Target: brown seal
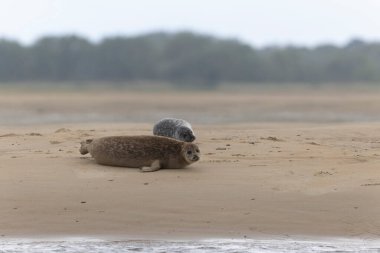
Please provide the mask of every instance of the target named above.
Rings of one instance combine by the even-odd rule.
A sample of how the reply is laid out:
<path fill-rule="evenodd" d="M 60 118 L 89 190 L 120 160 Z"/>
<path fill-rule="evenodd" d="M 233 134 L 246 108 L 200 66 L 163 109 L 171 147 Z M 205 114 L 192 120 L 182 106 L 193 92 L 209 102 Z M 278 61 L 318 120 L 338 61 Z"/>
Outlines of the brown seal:
<path fill-rule="evenodd" d="M 166 168 L 172 169 L 185 167 L 199 160 L 200 158 L 200 152 L 198 147 L 196 144 L 184 142 L 165 137 L 155 136 L 112 136 L 110 137 L 106 137 L 88 140 L 81 142 L 80 152 L 82 155 L 90 153 L 97 163 L 104 165 L 139 168 L 144 172 L 151 172 Z"/>

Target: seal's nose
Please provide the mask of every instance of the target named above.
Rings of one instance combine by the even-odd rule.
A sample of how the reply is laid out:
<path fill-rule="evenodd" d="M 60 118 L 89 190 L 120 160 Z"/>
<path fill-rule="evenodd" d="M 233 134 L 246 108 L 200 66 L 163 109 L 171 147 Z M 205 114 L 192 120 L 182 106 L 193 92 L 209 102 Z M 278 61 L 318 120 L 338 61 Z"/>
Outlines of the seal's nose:
<path fill-rule="evenodd" d="M 195 136 L 191 135 L 192 136 L 188 136 L 187 141 L 188 142 L 192 142 L 197 138 Z"/>
<path fill-rule="evenodd" d="M 194 161 L 198 161 L 200 159 L 198 155 L 194 155 L 192 160 Z"/>

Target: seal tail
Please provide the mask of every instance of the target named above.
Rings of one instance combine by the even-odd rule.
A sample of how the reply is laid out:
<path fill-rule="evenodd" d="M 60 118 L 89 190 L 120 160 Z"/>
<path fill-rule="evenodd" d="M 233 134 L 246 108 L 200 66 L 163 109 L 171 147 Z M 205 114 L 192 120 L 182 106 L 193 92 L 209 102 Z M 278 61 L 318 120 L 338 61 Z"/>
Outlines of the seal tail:
<path fill-rule="evenodd" d="M 84 155 L 90 152 L 88 150 L 88 145 L 92 143 L 93 139 L 89 139 L 85 141 L 80 142 L 82 143 L 81 144 L 80 150 L 79 150 L 82 155 Z"/>

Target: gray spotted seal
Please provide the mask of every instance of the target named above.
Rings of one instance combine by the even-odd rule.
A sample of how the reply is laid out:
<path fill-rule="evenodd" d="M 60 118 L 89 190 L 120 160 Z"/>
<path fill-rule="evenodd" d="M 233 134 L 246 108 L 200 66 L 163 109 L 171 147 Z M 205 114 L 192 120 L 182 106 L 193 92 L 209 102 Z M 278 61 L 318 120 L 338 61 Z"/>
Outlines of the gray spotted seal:
<path fill-rule="evenodd" d="M 172 169 L 185 167 L 199 160 L 200 158 L 200 152 L 198 147 L 196 144 L 184 142 L 165 137 L 155 136 L 112 136 L 110 137 L 106 137 L 88 140 L 81 142 L 80 152 L 82 155 L 90 153 L 97 163 L 104 165 L 140 168 L 144 172 L 151 172 L 166 168 Z"/>
<path fill-rule="evenodd" d="M 169 118 L 166 118 L 162 119 L 154 125 L 153 130 L 153 134 L 159 136 L 164 136 L 168 137 L 187 142 L 193 142 L 196 138 L 192 129 L 191 124 L 186 121 L 181 119 Z"/>

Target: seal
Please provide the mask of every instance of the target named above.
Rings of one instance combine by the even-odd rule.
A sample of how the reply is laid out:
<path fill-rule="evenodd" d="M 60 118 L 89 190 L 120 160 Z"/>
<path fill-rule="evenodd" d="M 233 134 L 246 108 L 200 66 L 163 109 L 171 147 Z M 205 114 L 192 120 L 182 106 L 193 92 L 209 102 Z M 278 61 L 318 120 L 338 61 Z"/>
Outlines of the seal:
<path fill-rule="evenodd" d="M 162 119 L 154 125 L 153 130 L 153 134 L 159 136 L 164 136 L 187 142 L 193 142 L 196 138 L 192 129 L 191 124 L 186 121 L 181 119 L 169 118 L 165 118 L 163 119 Z"/>
<path fill-rule="evenodd" d="M 176 169 L 183 168 L 199 160 L 200 158 L 200 153 L 199 148 L 196 144 L 184 142 L 165 137 L 155 136 L 111 136 L 95 139 L 91 139 L 81 142 L 80 153 L 83 155 L 90 153 L 97 163 L 104 165 L 136 168 L 140 168 L 144 172 L 152 172 L 161 169 Z"/>

